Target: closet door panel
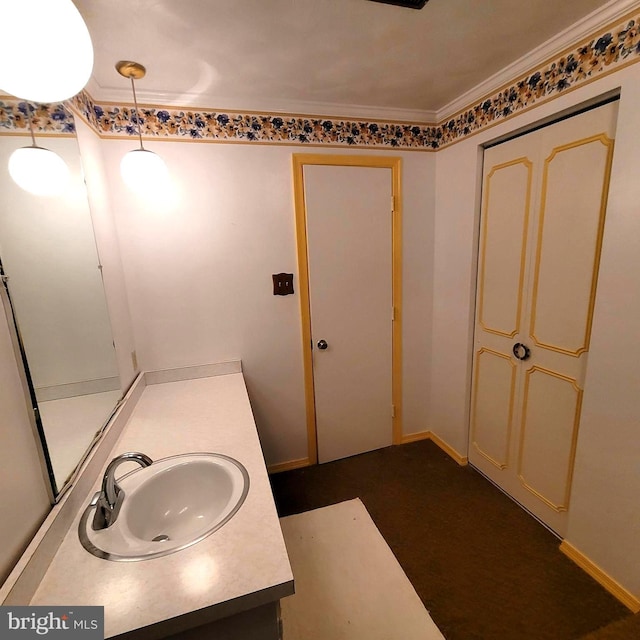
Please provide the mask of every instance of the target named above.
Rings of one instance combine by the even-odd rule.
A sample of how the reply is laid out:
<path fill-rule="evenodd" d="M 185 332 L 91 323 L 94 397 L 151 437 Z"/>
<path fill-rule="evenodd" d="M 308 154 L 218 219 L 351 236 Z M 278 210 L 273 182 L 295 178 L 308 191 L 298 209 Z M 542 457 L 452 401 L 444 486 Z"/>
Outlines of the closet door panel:
<path fill-rule="evenodd" d="M 536 345 L 575 356 L 588 350 L 592 310 L 594 302 L 602 232 L 603 228 L 612 140 L 603 134 L 555 148 L 544 164 L 532 306 L 531 337 Z"/>
<path fill-rule="evenodd" d="M 478 303 L 479 321 L 483 330 L 512 338 L 520 329 L 522 292 L 524 274 L 532 174 L 532 162 L 524 156 L 508 162 L 495 165 L 490 170 L 485 181 L 485 199 L 481 238 Z"/>
<path fill-rule="evenodd" d="M 475 388 L 472 409 L 472 445 L 486 460 L 499 469 L 506 469 L 509 465 L 509 455 L 516 385 L 516 367 L 510 356 L 484 347 L 476 354 L 475 365 Z"/>
<path fill-rule="evenodd" d="M 568 506 L 580 412 L 582 392 L 574 379 L 541 367 L 533 367 L 526 372 L 523 397 L 523 408 L 520 435 L 518 463 L 518 476 L 524 487 L 536 497 L 556 512 L 566 511 Z"/>

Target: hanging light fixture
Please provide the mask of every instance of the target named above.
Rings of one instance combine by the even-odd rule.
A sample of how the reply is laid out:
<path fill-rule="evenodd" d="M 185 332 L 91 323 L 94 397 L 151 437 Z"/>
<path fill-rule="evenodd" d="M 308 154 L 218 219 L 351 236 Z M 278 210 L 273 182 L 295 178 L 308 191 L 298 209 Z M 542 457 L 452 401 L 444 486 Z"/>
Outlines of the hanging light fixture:
<path fill-rule="evenodd" d="M 31 135 L 32 146 L 18 148 L 10 156 L 8 166 L 9 172 L 13 180 L 23 189 L 35 195 L 42 196 L 53 196 L 60 195 L 66 187 L 69 180 L 69 171 L 68 167 L 62 158 L 54 152 L 37 145 L 35 139 L 31 114 L 31 108 L 29 104 L 27 118 Z"/>
<path fill-rule="evenodd" d="M 1 2 L 0 37 L 4 54 L 0 66 L 0 89 L 4 92 L 28 101 L 43 103 L 59 102 L 71 98 L 82 90 L 90 78 L 93 67 L 93 49 L 90 35 L 84 20 L 71 0 L 29 0 L 28 3 L 15 1 Z"/>
<path fill-rule="evenodd" d="M 135 119 L 140 144 L 140 148 L 128 152 L 123 158 L 120 165 L 122 177 L 127 186 L 138 192 L 143 191 L 148 193 L 157 188 L 161 188 L 168 177 L 168 170 L 162 158 L 156 154 L 144 148 L 141 133 L 140 115 L 135 90 L 134 79 L 142 79 L 146 73 L 145 67 L 137 62 L 127 61 L 121 61 L 116 64 L 116 69 L 120 75 L 130 79 L 133 94 L 135 110 Z"/>

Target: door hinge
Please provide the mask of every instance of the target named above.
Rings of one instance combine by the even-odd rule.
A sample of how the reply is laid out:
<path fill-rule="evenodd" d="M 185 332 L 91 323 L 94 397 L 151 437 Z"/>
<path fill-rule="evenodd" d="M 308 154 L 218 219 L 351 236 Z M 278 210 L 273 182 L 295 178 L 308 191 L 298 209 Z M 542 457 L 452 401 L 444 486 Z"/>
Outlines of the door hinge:
<path fill-rule="evenodd" d="M 395 306 L 392 306 L 392 310 L 391 319 L 393 323 L 396 319 L 396 310 Z"/>
<path fill-rule="evenodd" d="M 395 212 L 395 196 L 392 195 L 391 198 L 391 213 L 394 214 Z"/>
<path fill-rule="evenodd" d="M 392 404 L 391 409 L 391 417 L 394 418 L 396 417 L 396 410 L 395 405 Z"/>

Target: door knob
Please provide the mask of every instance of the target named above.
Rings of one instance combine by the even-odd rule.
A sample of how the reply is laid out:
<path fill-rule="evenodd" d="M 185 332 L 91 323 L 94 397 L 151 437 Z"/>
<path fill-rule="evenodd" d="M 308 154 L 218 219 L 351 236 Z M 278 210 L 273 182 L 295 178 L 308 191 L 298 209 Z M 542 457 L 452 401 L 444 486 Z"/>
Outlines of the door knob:
<path fill-rule="evenodd" d="M 327 349 L 328 345 L 328 343 L 323 339 L 322 339 L 318 341 L 317 345 L 318 349 L 323 350 Z"/>
<path fill-rule="evenodd" d="M 521 343 L 516 343 L 513 347 L 513 353 L 516 358 L 523 361 L 528 359 L 531 354 L 530 349 L 525 345 Z"/>

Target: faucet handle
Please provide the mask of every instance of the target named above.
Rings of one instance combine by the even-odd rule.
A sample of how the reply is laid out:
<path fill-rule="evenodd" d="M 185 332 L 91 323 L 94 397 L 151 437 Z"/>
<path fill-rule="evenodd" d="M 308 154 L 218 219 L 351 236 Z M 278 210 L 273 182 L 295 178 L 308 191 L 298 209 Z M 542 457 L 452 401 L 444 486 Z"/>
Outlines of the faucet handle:
<path fill-rule="evenodd" d="M 145 467 L 150 466 L 153 462 L 151 458 L 145 454 L 138 452 L 127 452 L 117 456 L 111 460 L 106 469 L 103 477 L 102 490 L 107 502 L 111 508 L 115 508 L 117 497 L 121 490 L 116 481 L 115 476 L 115 469 L 123 463 L 128 461 L 137 462 L 140 466 Z"/>
<path fill-rule="evenodd" d="M 118 516 L 120 508 L 125 497 L 125 493 L 117 483 L 115 477 L 116 468 L 121 464 L 128 461 L 136 462 L 142 467 L 150 466 L 153 462 L 151 458 L 143 453 L 135 452 L 128 452 L 119 455 L 111 460 L 106 469 L 103 478 L 101 491 L 95 495 L 92 500 L 91 505 L 96 507 L 92 526 L 94 530 L 100 530 L 108 527 L 115 522 Z"/>

